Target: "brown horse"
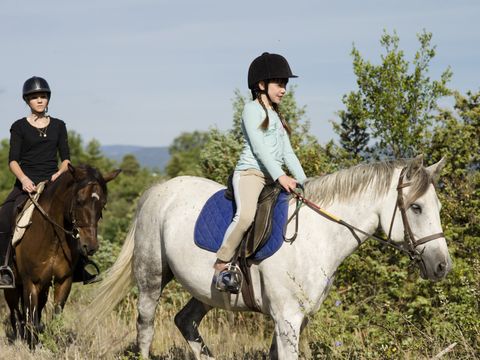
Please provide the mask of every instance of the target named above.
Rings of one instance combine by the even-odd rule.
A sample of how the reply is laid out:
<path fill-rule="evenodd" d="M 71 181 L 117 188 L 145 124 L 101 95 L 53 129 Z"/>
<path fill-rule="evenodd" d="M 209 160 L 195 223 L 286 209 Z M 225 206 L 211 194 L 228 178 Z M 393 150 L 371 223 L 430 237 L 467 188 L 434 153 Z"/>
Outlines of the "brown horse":
<path fill-rule="evenodd" d="M 4 290 L 6 300 L 10 309 L 10 319 L 15 337 L 26 337 L 31 346 L 37 342 L 37 336 L 41 328 L 41 313 L 47 301 L 49 289 L 53 284 L 55 313 L 61 313 L 71 289 L 73 270 L 81 254 L 85 256 L 91 255 L 98 249 L 97 232 L 97 225 L 107 200 L 107 190 L 106 183 L 114 179 L 121 170 L 116 170 L 103 177 L 98 170 L 87 165 L 75 167 L 69 165 L 69 170 L 63 174 L 54 182 L 48 184 L 42 194 L 32 215 L 31 223 L 20 242 L 15 248 L 14 270 L 17 288 Z"/>

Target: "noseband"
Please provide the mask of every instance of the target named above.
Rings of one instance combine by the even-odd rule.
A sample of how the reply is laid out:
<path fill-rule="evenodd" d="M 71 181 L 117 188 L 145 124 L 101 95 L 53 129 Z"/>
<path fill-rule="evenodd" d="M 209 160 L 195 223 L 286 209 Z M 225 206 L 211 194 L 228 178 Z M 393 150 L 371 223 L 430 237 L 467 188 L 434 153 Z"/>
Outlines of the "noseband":
<path fill-rule="evenodd" d="M 433 234 L 416 240 L 411 228 L 407 216 L 403 193 L 403 189 L 411 185 L 411 182 L 405 182 L 403 181 L 407 167 L 404 167 L 401 171 L 397 187 L 397 199 L 390 224 L 387 240 L 377 235 L 368 233 L 329 213 L 301 195 L 297 192 L 291 191 L 297 199 L 297 206 L 295 211 L 288 221 L 289 223 L 296 215 L 296 231 L 294 237 L 284 240 L 290 243 L 294 241 L 298 227 L 298 212 L 300 208 L 300 201 L 316 212 L 326 218 L 332 221 L 347 227 L 360 245 L 362 242 L 357 233 L 358 232 L 368 237 L 366 238 L 373 238 L 378 241 L 392 247 L 405 253 L 414 261 L 421 261 L 421 257 L 422 253 L 417 250 L 418 246 L 433 240 L 444 237 L 443 232 Z M 404 237 L 405 241 L 404 246 L 398 245 L 391 241 L 391 235 L 395 219 L 397 208 L 399 209 L 404 227 Z"/>

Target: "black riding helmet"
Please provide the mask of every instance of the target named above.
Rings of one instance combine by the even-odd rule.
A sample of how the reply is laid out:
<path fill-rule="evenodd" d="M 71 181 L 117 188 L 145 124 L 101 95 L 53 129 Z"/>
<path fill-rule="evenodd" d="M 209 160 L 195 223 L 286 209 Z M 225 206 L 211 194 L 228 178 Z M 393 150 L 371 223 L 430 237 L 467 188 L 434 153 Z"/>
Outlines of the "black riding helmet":
<path fill-rule="evenodd" d="M 26 102 L 27 100 L 27 96 L 31 94 L 38 93 L 42 92 L 47 94 L 48 99 L 50 100 L 51 95 L 51 91 L 49 86 L 46 80 L 40 77 L 34 76 L 26 80 L 23 86 L 23 98 Z"/>
<path fill-rule="evenodd" d="M 251 64 L 248 71 L 248 86 L 250 90 L 255 90 L 255 87 L 258 82 L 271 79 L 281 79 L 296 78 L 297 76 L 293 74 L 287 60 L 283 56 L 276 54 L 271 54 L 265 51 L 262 55 L 254 59 Z"/>

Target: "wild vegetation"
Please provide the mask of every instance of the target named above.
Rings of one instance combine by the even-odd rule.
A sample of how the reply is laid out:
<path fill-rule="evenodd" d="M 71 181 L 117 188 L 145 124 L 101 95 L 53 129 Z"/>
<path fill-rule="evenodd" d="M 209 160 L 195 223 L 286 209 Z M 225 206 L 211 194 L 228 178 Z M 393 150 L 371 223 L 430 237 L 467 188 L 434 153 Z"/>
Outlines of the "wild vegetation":
<path fill-rule="evenodd" d="M 308 176 L 315 176 L 366 161 L 424 155 L 426 163 L 431 164 L 445 156 L 447 160 L 438 191 L 442 205 L 442 222 L 455 267 L 443 282 L 433 283 L 419 279 L 417 270 L 404 255 L 369 241 L 342 264 L 328 297 L 318 313 L 310 319 L 301 348 L 301 357 L 307 359 L 480 359 L 480 91 L 469 91 L 463 94 L 447 86 L 454 72 L 447 68 L 436 81 L 430 78 L 429 67 L 436 53 L 431 34 L 425 32 L 418 35 L 419 48 L 411 61 L 407 60 L 397 35 L 384 33 L 381 38 L 383 53 L 375 63 L 365 59 L 355 46 L 352 51 L 354 73 L 357 78 L 357 88 L 343 97 L 344 109 L 338 112 L 338 122 L 332 124 L 339 137 L 339 143 L 320 144 L 310 133 L 306 107 L 298 105 L 293 87 L 282 103 L 282 111 L 293 128 L 292 143 Z M 96 140 L 84 145 L 79 134 L 69 133 L 73 163 L 86 162 L 105 171 L 121 166 L 123 172 L 116 181 L 109 184 L 109 200 L 101 226 L 101 248 L 95 258 L 104 270 L 113 263 L 127 231 L 139 196 L 151 184 L 169 177 L 187 174 L 202 176 L 224 183 L 235 164 L 240 148 L 240 124 L 241 110 L 247 98 L 236 90 L 233 105 L 233 122 L 231 130 L 185 133 L 176 138 L 171 147 L 171 160 L 163 174 L 142 168 L 133 156 L 126 156 L 119 165 L 103 157 Z M 82 315 L 90 300 L 88 288 L 76 284 L 63 315 L 47 322 L 42 338 L 42 347 L 32 353 L 21 343 L 9 344 L 5 335 L 8 330 L 6 305 L 0 301 L 0 317 L 5 320 L 0 328 L 0 352 L 2 358 L 51 359 L 134 358 L 132 345 L 135 334 L 135 289 L 108 319 L 98 324 L 93 334 L 81 333 Z M 258 314 L 233 314 L 217 309 L 209 313 L 202 326 L 206 341 L 219 359 L 264 359 L 268 351 L 272 322 Z M 160 359 L 189 359 L 189 354 L 183 340 L 173 324 L 173 316 L 187 301 L 188 295 L 173 282 L 167 288 L 158 308 L 153 353 Z M 14 180 L 7 170 L 8 141 L 2 140 L 0 147 L 0 197 L 5 198 Z M 446 96 L 452 98 L 455 106 L 446 109 L 438 108 L 438 100 Z"/>

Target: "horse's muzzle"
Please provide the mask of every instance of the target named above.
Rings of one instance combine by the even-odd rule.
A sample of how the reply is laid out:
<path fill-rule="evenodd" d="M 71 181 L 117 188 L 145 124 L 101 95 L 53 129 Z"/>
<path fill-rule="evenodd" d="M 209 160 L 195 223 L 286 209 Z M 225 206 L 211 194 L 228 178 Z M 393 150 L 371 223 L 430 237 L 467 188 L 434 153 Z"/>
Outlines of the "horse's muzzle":
<path fill-rule="evenodd" d="M 94 254 L 98 250 L 97 229 L 96 227 L 84 227 L 79 229 L 79 245 L 81 253 L 85 256 L 90 256 Z"/>
<path fill-rule="evenodd" d="M 449 255 L 446 258 L 432 262 L 424 259 L 419 263 L 420 269 L 420 274 L 422 278 L 434 281 L 439 281 L 445 278 L 447 274 L 451 271 L 452 267 L 452 261 Z"/>
<path fill-rule="evenodd" d="M 84 256 L 90 256 L 94 254 L 97 251 L 98 247 L 99 246 L 93 247 L 87 245 L 83 245 L 81 248 L 81 251 Z"/>

